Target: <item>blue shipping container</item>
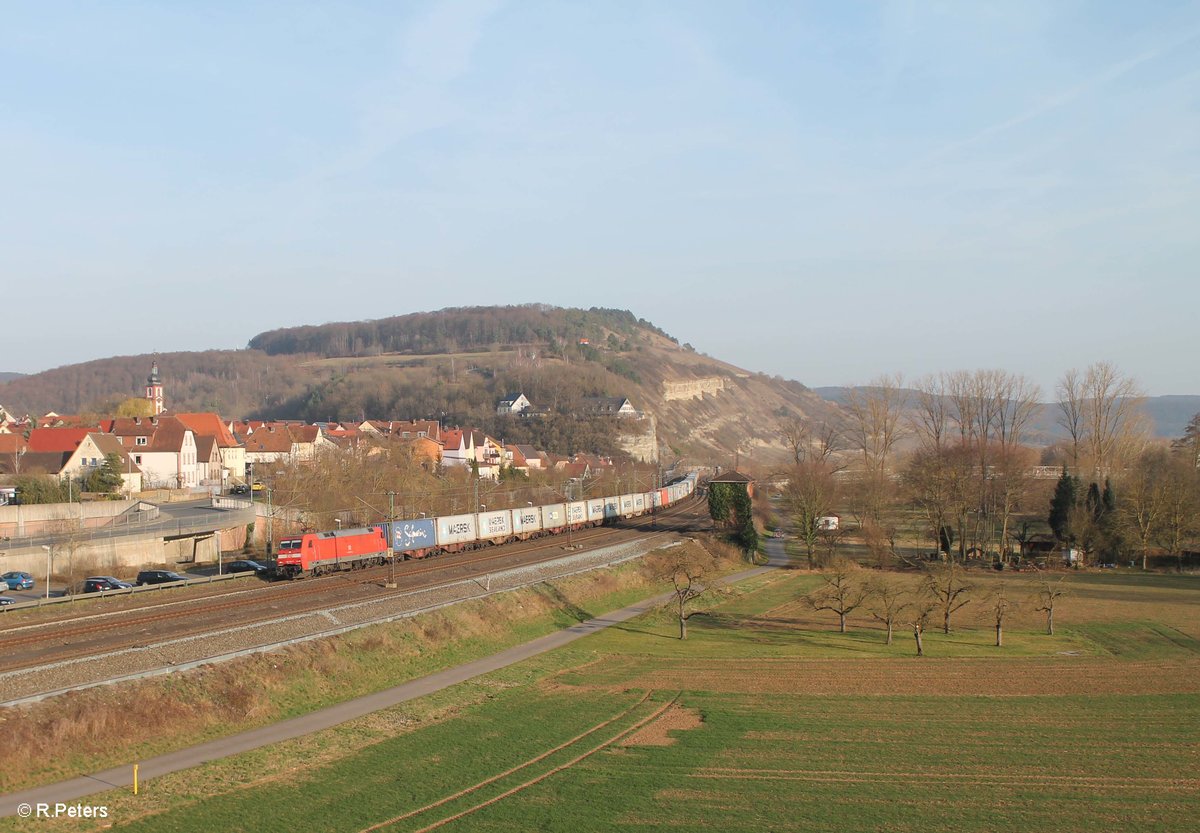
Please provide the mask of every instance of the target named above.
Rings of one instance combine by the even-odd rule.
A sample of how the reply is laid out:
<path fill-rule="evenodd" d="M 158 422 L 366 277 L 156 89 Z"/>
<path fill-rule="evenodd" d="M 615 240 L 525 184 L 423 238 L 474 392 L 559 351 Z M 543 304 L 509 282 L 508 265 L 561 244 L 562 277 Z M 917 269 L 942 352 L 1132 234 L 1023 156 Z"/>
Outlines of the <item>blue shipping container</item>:
<path fill-rule="evenodd" d="M 435 519 L 420 519 L 397 521 L 392 523 L 393 548 L 396 553 L 400 553 L 435 547 Z"/>

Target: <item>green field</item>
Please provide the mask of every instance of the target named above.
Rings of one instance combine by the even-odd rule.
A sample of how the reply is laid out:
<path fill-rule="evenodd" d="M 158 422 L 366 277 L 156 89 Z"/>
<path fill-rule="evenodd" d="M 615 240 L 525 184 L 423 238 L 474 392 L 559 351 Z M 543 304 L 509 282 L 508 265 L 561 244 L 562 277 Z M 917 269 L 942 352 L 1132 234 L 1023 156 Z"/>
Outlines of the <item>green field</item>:
<path fill-rule="evenodd" d="M 913 657 L 911 637 L 901 631 L 890 648 L 863 616 L 845 636 L 794 600 L 816 580 L 804 573 L 773 573 L 755 580 L 708 617 L 695 617 L 686 643 L 672 638 L 675 626 L 666 614 L 651 615 L 425 700 L 315 736 L 151 782 L 141 796 L 109 794 L 93 801 L 107 804 L 118 829 L 157 831 L 559 830 L 594 831 L 676 828 L 730 831 L 1030 831 L 1197 830 L 1200 811 L 1200 618 L 1196 605 L 1200 582 L 1192 578 L 1129 576 L 1080 577 L 1058 614 L 1060 635 L 1045 636 L 1032 610 L 1014 614 L 1005 649 L 995 648 L 981 615 L 965 616 L 952 634 L 927 633 L 927 658 Z M 24 829 L 55 829 L 51 824 L 27 822 Z"/>

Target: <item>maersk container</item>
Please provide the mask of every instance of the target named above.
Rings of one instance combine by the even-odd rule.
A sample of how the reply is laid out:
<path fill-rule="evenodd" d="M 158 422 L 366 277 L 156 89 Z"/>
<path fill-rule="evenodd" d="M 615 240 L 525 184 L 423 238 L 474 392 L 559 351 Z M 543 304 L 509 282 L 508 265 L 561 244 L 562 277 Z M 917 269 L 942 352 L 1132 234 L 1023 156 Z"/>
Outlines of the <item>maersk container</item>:
<path fill-rule="evenodd" d="M 573 526 L 585 524 L 588 518 L 587 511 L 587 503 L 583 500 L 566 504 L 566 512 L 568 523 Z"/>
<path fill-rule="evenodd" d="M 658 497 L 658 501 L 657 505 L 662 506 L 670 505 L 671 501 L 667 488 L 661 488 L 655 493 Z"/>
<path fill-rule="evenodd" d="M 540 507 L 526 507 L 524 508 L 511 510 L 512 518 L 512 527 L 515 534 L 527 537 L 540 531 L 542 528 Z"/>
<path fill-rule="evenodd" d="M 431 519 L 411 520 L 395 521 L 390 523 L 392 546 L 395 554 L 402 554 L 418 550 L 431 549 L 436 545 L 435 521 Z"/>
<path fill-rule="evenodd" d="M 587 501 L 587 514 L 589 523 L 599 523 L 603 522 L 605 515 L 604 509 L 605 503 L 603 498 L 595 498 Z"/>
<path fill-rule="evenodd" d="M 620 500 L 619 495 L 603 498 L 604 505 L 603 514 L 606 521 L 620 517 Z"/>
<path fill-rule="evenodd" d="M 542 515 L 543 529 L 548 530 L 554 530 L 563 528 L 566 524 L 566 509 L 565 504 L 559 503 L 542 506 Z"/>
<path fill-rule="evenodd" d="M 502 510 L 489 512 L 479 513 L 477 520 L 477 527 L 480 540 L 506 539 L 512 535 L 511 510 Z"/>
<path fill-rule="evenodd" d="M 477 539 L 475 515 L 468 514 L 442 517 L 437 518 L 437 544 L 443 547 L 470 543 L 474 543 Z"/>

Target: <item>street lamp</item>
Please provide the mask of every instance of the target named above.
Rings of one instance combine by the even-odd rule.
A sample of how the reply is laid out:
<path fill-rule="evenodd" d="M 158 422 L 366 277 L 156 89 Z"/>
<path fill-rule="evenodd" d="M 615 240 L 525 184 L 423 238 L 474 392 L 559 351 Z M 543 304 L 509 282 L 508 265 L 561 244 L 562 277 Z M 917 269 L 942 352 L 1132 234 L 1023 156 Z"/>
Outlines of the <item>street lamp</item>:
<path fill-rule="evenodd" d="M 52 550 L 51 546 L 46 545 L 42 545 L 42 549 L 46 551 L 46 556 L 47 560 L 46 565 L 46 590 L 45 597 L 48 601 L 50 597 L 51 569 L 51 554 Z"/>

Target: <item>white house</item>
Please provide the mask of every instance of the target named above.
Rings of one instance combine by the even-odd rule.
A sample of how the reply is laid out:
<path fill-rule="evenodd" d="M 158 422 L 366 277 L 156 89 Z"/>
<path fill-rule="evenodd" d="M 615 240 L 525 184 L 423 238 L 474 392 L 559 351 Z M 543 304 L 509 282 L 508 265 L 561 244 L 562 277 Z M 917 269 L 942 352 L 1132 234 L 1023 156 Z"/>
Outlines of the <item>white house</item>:
<path fill-rule="evenodd" d="M 626 397 L 587 397 L 582 400 L 584 413 L 606 416 L 631 417 L 636 417 L 640 415 Z"/>
<path fill-rule="evenodd" d="M 507 397 L 499 402 L 496 411 L 499 415 L 507 414 L 520 413 L 531 408 L 532 405 L 522 392 L 515 394 L 511 394 Z"/>
<path fill-rule="evenodd" d="M 175 417 L 165 416 L 127 421 L 117 419 L 117 423 L 128 422 L 133 426 L 117 426 L 114 430 L 137 466 L 142 469 L 146 487 L 189 488 L 199 485 L 201 474 L 198 463 L 198 452 L 194 433 Z"/>

